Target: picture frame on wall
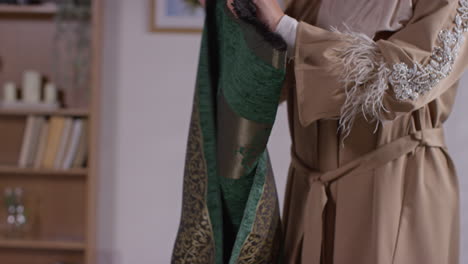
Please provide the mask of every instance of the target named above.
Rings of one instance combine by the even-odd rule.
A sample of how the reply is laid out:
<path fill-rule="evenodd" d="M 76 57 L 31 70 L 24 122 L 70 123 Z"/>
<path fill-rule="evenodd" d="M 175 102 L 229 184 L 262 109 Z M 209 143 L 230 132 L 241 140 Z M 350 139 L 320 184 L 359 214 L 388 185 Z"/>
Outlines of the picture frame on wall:
<path fill-rule="evenodd" d="M 202 31 L 205 15 L 205 11 L 203 7 L 199 5 L 198 0 L 151 0 L 151 32 L 164 32 L 187 33 L 198 33 Z"/>

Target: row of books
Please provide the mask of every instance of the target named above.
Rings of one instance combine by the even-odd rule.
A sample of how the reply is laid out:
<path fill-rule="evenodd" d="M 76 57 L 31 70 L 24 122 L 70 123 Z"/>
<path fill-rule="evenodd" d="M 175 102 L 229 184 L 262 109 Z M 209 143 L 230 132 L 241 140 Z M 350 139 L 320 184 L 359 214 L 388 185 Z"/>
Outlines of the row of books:
<path fill-rule="evenodd" d="M 88 119 L 57 116 L 52 116 L 48 118 L 44 116 L 29 116 L 27 119 L 19 160 L 17 165 L 22 168 L 38 168 L 64 170 L 72 168 L 80 168 L 84 167 L 86 162 L 88 149 L 87 139 L 88 129 Z"/>

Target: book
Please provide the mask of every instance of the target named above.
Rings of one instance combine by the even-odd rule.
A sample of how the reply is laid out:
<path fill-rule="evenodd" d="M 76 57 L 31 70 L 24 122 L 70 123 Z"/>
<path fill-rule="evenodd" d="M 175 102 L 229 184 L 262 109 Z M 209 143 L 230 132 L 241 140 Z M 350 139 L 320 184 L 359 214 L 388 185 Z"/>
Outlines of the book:
<path fill-rule="evenodd" d="M 49 169 L 53 169 L 55 164 L 55 160 L 59 149 L 65 126 L 66 117 L 56 116 L 52 116 L 49 121 L 49 129 L 48 133 L 46 146 L 41 166 L 43 168 Z"/>
<path fill-rule="evenodd" d="M 78 144 L 78 148 L 75 156 L 72 163 L 72 168 L 82 168 L 84 165 L 86 161 L 88 153 L 88 120 L 83 120 L 82 125 L 82 131 Z"/>
<path fill-rule="evenodd" d="M 19 167 L 22 168 L 26 167 L 26 163 L 28 158 L 28 154 L 32 142 L 33 132 L 36 121 L 36 117 L 34 116 L 28 116 L 26 121 L 26 125 L 25 130 L 23 135 L 22 146 L 20 152 L 20 154 L 18 164 Z"/>
<path fill-rule="evenodd" d="M 61 169 L 70 169 L 72 165 L 72 163 L 78 151 L 79 142 L 81 137 L 83 125 L 83 120 L 81 119 L 75 119 L 73 122 L 71 134 L 70 134 L 64 157 L 61 164 Z"/>
<path fill-rule="evenodd" d="M 37 151 L 37 148 L 39 143 L 40 131 L 45 119 L 44 117 L 34 116 L 28 116 L 26 122 L 25 131 L 23 135 L 22 145 L 21 147 L 20 154 L 18 162 L 18 167 L 23 168 L 27 167 L 31 167 L 33 164 L 34 157 Z"/>
<path fill-rule="evenodd" d="M 61 169 L 61 164 L 65 154 L 65 150 L 67 146 L 72 129 L 73 122 L 73 118 L 66 118 L 65 121 L 63 130 L 61 134 L 60 142 L 55 157 L 54 165 L 53 168 L 57 169 Z"/>
<path fill-rule="evenodd" d="M 44 124 L 42 126 L 40 131 L 39 142 L 36 152 L 34 156 L 33 168 L 38 169 L 41 167 L 42 161 L 44 157 L 47 141 L 49 126 L 49 122 L 48 120 L 44 120 Z"/>
<path fill-rule="evenodd" d="M 26 167 L 32 167 L 34 164 L 35 156 L 37 152 L 39 146 L 41 133 L 42 128 L 46 122 L 45 117 L 41 116 L 37 116 L 35 124 L 33 128 L 32 138 L 26 161 Z"/>

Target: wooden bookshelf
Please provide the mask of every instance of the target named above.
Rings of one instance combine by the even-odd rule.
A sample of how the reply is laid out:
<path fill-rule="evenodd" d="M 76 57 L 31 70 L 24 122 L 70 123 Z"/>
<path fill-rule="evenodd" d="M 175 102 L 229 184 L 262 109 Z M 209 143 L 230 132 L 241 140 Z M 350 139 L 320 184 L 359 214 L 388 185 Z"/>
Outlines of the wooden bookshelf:
<path fill-rule="evenodd" d="M 44 250 L 53 250 L 80 251 L 84 251 L 86 247 L 84 243 L 80 242 L 68 241 L 60 241 L 32 240 L 10 239 L 2 239 L 0 242 L 0 248 L 5 249 L 21 249 Z"/>
<path fill-rule="evenodd" d="M 34 15 L 45 16 L 52 16 L 56 14 L 57 12 L 57 6 L 53 4 L 33 5 L 18 5 L 0 4 L 0 15 L 18 15 L 25 16 L 29 15 L 36 16 Z"/>
<path fill-rule="evenodd" d="M 29 205 L 38 220 L 34 222 L 34 231 L 24 238 L 8 239 L 0 234 L 0 263 L 13 264 L 29 263 L 34 264 L 72 263 L 81 264 L 96 264 L 96 202 L 97 198 L 99 135 L 100 108 L 101 38 L 102 0 L 92 0 L 91 21 L 92 41 L 91 45 L 92 59 L 90 67 L 91 79 L 89 90 L 84 94 L 89 97 L 85 105 L 81 105 L 53 110 L 35 109 L 0 109 L 0 160 L 7 161 L 0 164 L 0 228 L 7 214 L 3 204 L 3 190 L 8 187 L 21 187 L 25 191 L 26 209 Z M 9 80 L 18 84 L 21 80 L 21 73 L 25 70 L 39 70 L 49 80 L 54 81 L 54 73 L 52 57 L 56 27 L 54 17 L 59 11 L 56 5 L 52 4 L 20 6 L 0 4 L 0 38 L 3 42 L 0 46 L 0 98 L 2 85 Z M 88 157 L 85 168 L 74 168 L 65 170 L 24 168 L 16 166 L 26 123 L 29 116 L 61 117 L 87 120 L 88 146 Z"/>
<path fill-rule="evenodd" d="M 58 116 L 66 116 L 81 117 L 85 117 L 89 116 L 89 110 L 85 109 L 68 109 L 66 108 L 54 110 L 49 110 L 33 109 L 29 110 L 17 109 L 1 109 L 0 107 L 0 116 L 20 116 L 35 115 Z"/>
<path fill-rule="evenodd" d="M 88 170 L 85 168 L 80 168 L 65 170 L 43 169 L 24 168 L 20 168 L 12 166 L 0 166 L 0 177 L 3 175 L 21 175 L 44 176 L 77 176 L 82 177 L 87 175 Z"/>

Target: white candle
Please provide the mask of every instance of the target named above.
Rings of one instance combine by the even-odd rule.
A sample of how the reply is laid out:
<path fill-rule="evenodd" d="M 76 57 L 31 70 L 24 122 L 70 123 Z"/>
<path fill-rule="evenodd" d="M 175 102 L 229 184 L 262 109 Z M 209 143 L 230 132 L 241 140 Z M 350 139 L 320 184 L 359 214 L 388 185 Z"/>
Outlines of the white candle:
<path fill-rule="evenodd" d="M 23 95 L 23 102 L 30 103 L 39 103 L 40 101 L 41 78 L 41 76 L 38 72 L 34 71 L 25 71 L 23 75 L 23 81 L 22 85 Z"/>
<path fill-rule="evenodd" d="M 55 104 L 57 101 L 57 89 L 55 84 L 51 83 L 47 83 L 45 86 L 44 91 L 44 103 L 49 104 Z"/>
<path fill-rule="evenodd" d="M 3 89 L 3 102 L 8 103 L 12 103 L 16 102 L 17 97 L 17 93 L 16 86 L 13 82 L 7 82 L 9 83 L 5 83 Z"/>

